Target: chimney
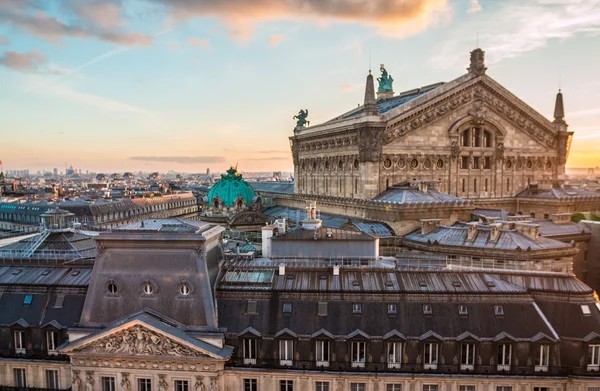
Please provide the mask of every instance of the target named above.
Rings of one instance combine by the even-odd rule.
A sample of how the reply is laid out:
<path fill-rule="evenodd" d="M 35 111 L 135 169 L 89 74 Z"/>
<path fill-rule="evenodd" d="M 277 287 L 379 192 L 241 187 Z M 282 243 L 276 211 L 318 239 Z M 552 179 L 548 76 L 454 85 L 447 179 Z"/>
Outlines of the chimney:
<path fill-rule="evenodd" d="M 537 242 L 539 239 L 539 231 L 540 225 L 529 223 L 524 222 L 520 222 L 515 224 L 515 228 L 520 232 L 529 238 Z"/>
<path fill-rule="evenodd" d="M 473 240 L 476 234 L 477 230 L 478 222 L 468 222 L 470 223 L 466 223 L 467 227 L 467 240 Z"/>
<path fill-rule="evenodd" d="M 318 230 L 321 226 L 322 221 L 319 219 L 317 217 L 316 201 L 308 201 L 307 204 L 307 218 L 302 221 L 302 225 L 303 229 L 310 230 Z"/>
<path fill-rule="evenodd" d="M 286 232 L 286 219 L 281 217 L 282 218 L 277 219 L 276 221 L 278 232 L 278 234 L 282 234 Z"/>
<path fill-rule="evenodd" d="M 266 224 L 268 225 L 262 227 L 261 232 L 262 230 L 262 256 L 266 258 L 270 258 L 271 256 L 271 246 L 274 228 L 275 228 L 275 224 Z"/>
<path fill-rule="evenodd" d="M 437 227 L 439 226 L 442 220 L 443 219 L 422 219 L 420 220 L 421 228 L 421 234 L 424 235 L 429 233 L 433 231 Z"/>
<path fill-rule="evenodd" d="M 281 276 L 285 276 L 285 272 L 286 268 L 285 269 L 285 264 L 280 264 L 279 267 L 279 275 Z"/>
<path fill-rule="evenodd" d="M 376 103 L 374 85 L 373 74 L 372 76 L 370 69 L 367 77 L 365 91 L 364 103 L 364 107 L 365 115 L 377 115 L 379 114 L 376 107 Z"/>
<path fill-rule="evenodd" d="M 417 184 L 418 189 L 420 192 L 427 193 L 428 191 L 428 184 L 426 182 L 420 181 Z"/>
<path fill-rule="evenodd" d="M 502 223 L 493 223 L 495 224 L 490 224 L 490 236 L 489 240 L 494 242 L 497 241 L 498 238 L 500 234 L 500 231 L 503 225 Z"/>

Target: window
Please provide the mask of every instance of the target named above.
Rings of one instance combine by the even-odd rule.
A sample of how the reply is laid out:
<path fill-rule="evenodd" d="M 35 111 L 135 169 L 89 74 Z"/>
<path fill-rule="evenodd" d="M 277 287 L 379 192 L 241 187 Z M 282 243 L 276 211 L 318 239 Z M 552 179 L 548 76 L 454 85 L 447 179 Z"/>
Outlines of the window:
<path fill-rule="evenodd" d="M 486 169 L 491 169 L 491 157 L 487 156 L 483 158 L 483 168 Z"/>
<path fill-rule="evenodd" d="M 101 378 L 102 386 L 102 391 L 115 391 L 115 378 L 113 377 L 103 377 Z"/>
<path fill-rule="evenodd" d="M 497 386 L 496 389 L 496 391 L 512 391 L 512 386 Z"/>
<path fill-rule="evenodd" d="M 423 314 L 427 315 L 431 315 L 432 313 L 432 306 L 429 304 L 424 304 L 423 307 Z"/>
<path fill-rule="evenodd" d="M 117 294 L 118 290 L 118 288 L 116 284 L 111 282 L 107 286 L 107 290 L 109 294 Z"/>
<path fill-rule="evenodd" d="M 471 370 L 474 368 L 475 356 L 475 344 L 467 343 L 462 343 L 461 346 L 461 370 Z"/>
<path fill-rule="evenodd" d="M 152 380 L 148 378 L 142 378 L 138 379 L 138 391 L 152 391 Z"/>
<path fill-rule="evenodd" d="M 189 284 L 185 283 L 182 283 L 179 288 L 179 291 L 180 295 L 184 296 L 188 296 L 190 294 L 191 290 Z"/>
<path fill-rule="evenodd" d="M 438 391 L 438 385 L 424 384 L 423 387 L 423 391 Z"/>
<path fill-rule="evenodd" d="M 496 316 L 503 316 L 504 314 L 503 306 L 501 305 L 495 305 L 494 307 L 494 311 Z"/>
<path fill-rule="evenodd" d="M 19 354 L 23 354 L 26 352 L 25 345 L 25 332 L 22 330 L 15 330 L 14 333 L 14 339 L 15 353 Z"/>
<path fill-rule="evenodd" d="M 48 331 L 46 332 L 47 346 L 47 351 L 50 352 L 56 352 L 56 350 L 58 339 L 58 333 L 55 331 Z"/>
<path fill-rule="evenodd" d="M 387 313 L 393 315 L 397 314 L 397 308 L 396 304 L 388 304 L 387 309 Z"/>
<path fill-rule="evenodd" d="M 600 369 L 600 345 L 595 344 L 597 345 L 589 345 L 588 348 L 588 370 L 596 370 L 596 371 Z"/>
<path fill-rule="evenodd" d="M 329 382 L 324 382 L 318 381 L 315 383 L 315 387 L 316 391 L 328 391 L 330 390 L 329 386 Z"/>
<path fill-rule="evenodd" d="M 317 340 L 316 343 L 316 362 L 317 366 L 322 366 L 326 367 L 329 366 L 330 348 L 330 341 L 326 340 Z"/>
<path fill-rule="evenodd" d="M 484 147 L 489 148 L 492 146 L 492 136 L 490 132 L 486 131 L 484 131 L 483 141 L 483 145 Z"/>
<path fill-rule="evenodd" d="M 361 303 L 354 303 L 352 308 L 353 314 L 361 314 L 362 310 L 362 308 Z"/>
<path fill-rule="evenodd" d="M 388 368 L 400 368 L 402 360 L 402 342 L 389 342 L 387 345 L 387 356 Z"/>
<path fill-rule="evenodd" d="M 293 359 L 293 340 L 279 340 L 279 351 L 280 365 L 292 365 Z"/>
<path fill-rule="evenodd" d="M 366 343 L 363 341 L 353 341 L 351 344 L 351 355 L 352 367 L 364 367 L 366 360 Z"/>
<path fill-rule="evenodd" d="M 478 190 L 477 181 L 476 177 L 473 181 L 473 188 L 474 192 L 477 192 Z"/>
<path fill-rule="evenodd" d="M 488 178 L 485 178 L 484 181 L 484 191 L 487 192 L 489 187 L 488 184 Z"/>
<path fill-rule="evenodd" d="M 386 387 L 386 391 L 402 391 L 402 384 L 387 384 Z"/>
<path fill-rule="evenodd" d="M 549 345 L 544 344 L 540 345 L 535 345 L 535 371 L 547 371 L 549 363 Z"/>
<path fill-rule="evenodd" d="M 186 380 L 175 380 L 174 383 L 175 387 L 175 391 L 188 391 L 188 381 Z"/>
<path fill-rule="evenodd" d="M 460 168 L 463 169 L 468 169 L 469 167 L 469 157 L 467 156 L 462 156 L 460 162 Z"/>
<path fill-rule="evenodd" d="M 318 315 L 321 316 L 326 316 L 328 312 L 328 307 L 326 302 L 318 302 Z"/>
<path fill-rule="evenodd" d="M 472 168 L 475 169 L 479 169 L 480 167 L 480 157 L 476 156 L 474 157 L 473 158 L 473 164 Z"/>
<path fill-rule="evenodd" d="M 33 295 L 26 295 L 24 298 L 23 304 L 24 306 L 28 306 L 31 305 L 33 299 Z"/>
<path fill-rule="evenodd" d="M 13 369 L 14 383 L 16 387 L 26 387 L 26 372 L 24 368 L 15 368 Z"/>
<path fill-rule="evenodd" d="M 256 364 L 257 352 L 257 339 L 243 339 L 243 352 L 244 364 Z"/>
<path fill-rule="evenodd" d="M 481 145 L 481 129 L 479 128 L 473 128 L 472 131 L 472 138 L 473 136 L 472 146 L 476 147 L 480 147 Z"/>
<path fill-rule="evenodd" d="M 506 184 L 506 188 L 507 192 L 510 192 L 510 178 L 507 178 Z"/>
<path fill-rule="evenodd" d="M 65 300 L 65 295 L 57 295 L 55 301 L 53 308 L 63 308 L 64 298 Z"/>
<path fill-rule="evenodd" d="M 254 300 L 249 300 L 247 303 L 247 311 L 245 311 L 249 314 L 256 314 L 257 312 L 257 302 Z"/>
<path fill-rule="evenodd" d="M 459 391 L 475 391 L 476 389 L 477 388 L 473 385 L 460 385 L 459 387 Z"/>
<path fill-rule="evenodd" d="M 51 389 L 59 389 L 58 371 L 56 370 L 47 370 L 45 371 L 46 379 L 46 388 Z"/>
<path fill-rule="evenodd" d="M 465 147 L 471 146 L 470 145 L 470 131 L 468 130 L 466 130 L 461 133 L 461 145 Z"/>
<path fill-rule="evenodd" d="M 512 344 L 499 344 L 498 347 L 498 353 L 497 357 L 498 363 L 498 371 L 505 370 L 507 371 L 510 370 L 512 355 Z"/>
<path fill-rule="evenodd" d="M 366 389 L 366 384 L 364 383 L 351 383 L 350 390 L 351 391 L 365 391 Z"/>
<path fill-rule="evenodd" d="M 258 391 L 257 380 L 255 379 L 244 379 L 244 391 Z"/>
<path fill-rule="evenodd" d="M 536 391 L 548 391 L 550 390 L 549 387 L 533 387 L 533 390 Z"/>
<path fill-rule="evenodd" d="M 438 343 L 424 343 L 424 369 L 436 369 L 438 361 Z"/>
<path fill-rule="evenodd" d="M 284 303 L 283 306 L 283 313 L 288 314 L 292 313 L 292 303 Z"/>
<path fill-rule="evenodd" d="M 464 177 L 461 181 L 462 193 L 466 192 L 466 180 Z"/>
<path fill-rule="evenodd" d="M 291 380 L 280 380 L 280 391 L 293 391 L 293 381 Z"/>
<path fill-rule="evenodd" d="M 466 305 L 459 305 L 459 315 L 468 315 L 468 309 Z"/>
<path fill-rule="evenodd" d="M 154 293 L 154 289 L 153 285 L 149 282 L 147 282 L 143 284 L 142 290 L 145 295 L 150 295 Z"/>
<path fill-rule="evenodd" d="M 591 315 L 591 311 L 588 305 L 581 305 L 581 310 L 584 316 L 585 315 Z"/>

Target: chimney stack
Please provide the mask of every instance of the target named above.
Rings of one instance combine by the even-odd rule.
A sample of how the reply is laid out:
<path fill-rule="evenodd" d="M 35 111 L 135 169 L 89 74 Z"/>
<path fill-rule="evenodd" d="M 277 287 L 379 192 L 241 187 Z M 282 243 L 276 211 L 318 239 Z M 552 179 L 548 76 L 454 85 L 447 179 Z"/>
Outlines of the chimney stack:
<path fill-rule="evenodd" d="M 422 219 L 420 220 L 421 228 L 421 234 L 423 235 L 427 234 L 432 231 L 439 226 L 442 220 L 443 219 Z"/>

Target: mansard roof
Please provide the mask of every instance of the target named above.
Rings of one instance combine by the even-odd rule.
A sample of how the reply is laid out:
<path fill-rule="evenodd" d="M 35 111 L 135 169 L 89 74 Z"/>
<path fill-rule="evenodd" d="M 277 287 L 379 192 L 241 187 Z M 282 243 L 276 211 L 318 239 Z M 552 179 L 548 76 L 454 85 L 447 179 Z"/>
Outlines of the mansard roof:
<path fill-rule="evenodd" d="M 0 325 L 10 326 L 17 322 L 21 322 L 22 327 L 43 327 L 50 323 L 56 322 L 59 326 L 70 326 L 79 321 L 83 305 L 85 298 L 85 294 L 65 294 L 61 307 L 55 307 L 57 297 L 57 293 L 28 293 L 22 292 L 0 292 Z M 27 294 L 32 296 L 30 305 L 24 305 L 24 301 Z"/>
<path fill-rule="evenodd" d="M 373 202 L 378 202 L 404 204 L 417 203 L 438 203 L 464 201 L 462 198 L 443 193 L 436 190 L 435 187 L 424 185 L 420 189 L 415 180 L 414 182 L 406 182 L 394 185 L 385 190 L 372 199 Z"/>
<path fill-rule="evenodd" d="M 585 197 L 590 197 L 596 199 L 600 199 L 600 193 L 585 190 L 569 186 L 540 187 L 536 185 L 531 185 L 516 196 L 517 198 L 540 199 L 575 199 Z"/>

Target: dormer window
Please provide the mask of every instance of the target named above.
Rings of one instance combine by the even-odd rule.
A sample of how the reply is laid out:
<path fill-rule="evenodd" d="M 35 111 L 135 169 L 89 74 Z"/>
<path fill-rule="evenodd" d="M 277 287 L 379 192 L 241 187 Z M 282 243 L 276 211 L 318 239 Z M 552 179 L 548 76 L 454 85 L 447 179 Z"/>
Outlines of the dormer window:
<path fill-rule="evenodd" d="M 24 298 L 23 305 L 26 306 L 30 306 L 32 302 L 33 298 L 33 295 L 26 295 Z"/>
<path fill-rule="evenodd" d="M 581 310 L 583 314 L 583 315 L 587 316 L 591 315 L 591 311 L 589 307 L 589 305 L 581 305 Z"/>
<path fill-rule="evenodd" d="M 588 363 L 587 367 L 588 371 L 599 371 L 600 369 L 600 345 L 596 344 L 593 344 L 588 346 Z"/>
<path fill-rule="evenodd" d="M 468 309 L 466 305 L 459 305 L 459 315 L 464 316 L 468 315 Z"/>
<path fill-rule="evenodd" d="M 13 334 L 14 338 L 15 353 L 18 354 L 23 354 L 26 352 L 25 345 L 25 331 L 23 330 L 14 330 Z"/>
<path fill-rule="evenodd" d="M 154 289 L 153 285 L 149 282 L 145 282 L 142 287 L 142 292 L 143 290 L 144 295 L 151 295 L 154 293 Z"/>
<path fill-rule="evenodd" d="M 548 372 L 549 361 L 550 347 L 548 344 L 536 344 L 535 347 L 534 357 L 535 365 L 534 370 L 537 372 Z"/>
<path fill-rule="evenodd" d="M 292 312 L 292 303 L 284 303 L 283 306 L 283 313 L 286 314 L 291 314 Z"/>
<path fill-rule="evenodd" d="M 353 314 L 361 314 L 362 310 L 362 306 L 361 303 L 354 303 L 352 309 Z"/>
<path fill-rule="evenodd" d="M 431 304 L 424 304 L 423 307 L 423 314 L 426 315 L 431 315 L 432 313 L 432 308 Z"/>
<path fill-rule="evenodd" d="M 388 314 L 391 315 L 396 315 L 397 313 L 397 308 L 396 304 L 388 304 L 387 309 Z"/>
<path fill-rule="evenodd" d="M 502 305 L 495 305 L 494 307 L 494 311 L 496 316 L 503 316 L 504 314 L 504 310 Z"/>

